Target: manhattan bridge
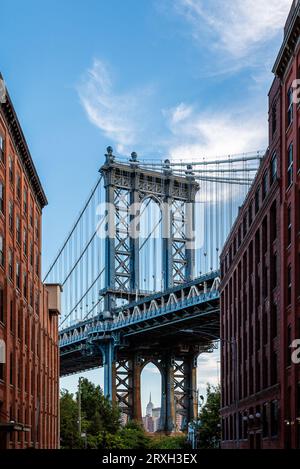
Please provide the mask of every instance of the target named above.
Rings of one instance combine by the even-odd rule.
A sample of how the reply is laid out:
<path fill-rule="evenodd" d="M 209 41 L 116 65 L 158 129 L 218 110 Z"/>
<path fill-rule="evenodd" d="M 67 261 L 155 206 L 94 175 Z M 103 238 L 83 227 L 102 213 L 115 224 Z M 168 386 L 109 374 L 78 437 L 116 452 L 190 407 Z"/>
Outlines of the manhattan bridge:
<path fill-rule="evenodd" d="M 60 360 L 60 375 L 64 376 L 100 367 L 104 367 L 104 394 L 119 405 L 128 419 L 141 420 L 141 372 L 148 363 L 155 363 L 161 374 L 161 408 L 160 431 L 174 432 L 176 415 L 182 415 L 183 429 L 196 417 L 198 405 L 197 384 L 197 360 L 200 354 L 214 350 L 220 334 L 219 282 L 219 254 L 254 178 L 263 155 L 259 152 L 214 159 L 198 159 L 193 161 L 165 159 L 141 160 L 134 151 L 129 159 L 115 157 L 112 148 L 108 147 L 96 184 L 46 275 L 44 281 L 48 283 L 59 283 L 62 287 L 62 299 L 59 334 Z"/>

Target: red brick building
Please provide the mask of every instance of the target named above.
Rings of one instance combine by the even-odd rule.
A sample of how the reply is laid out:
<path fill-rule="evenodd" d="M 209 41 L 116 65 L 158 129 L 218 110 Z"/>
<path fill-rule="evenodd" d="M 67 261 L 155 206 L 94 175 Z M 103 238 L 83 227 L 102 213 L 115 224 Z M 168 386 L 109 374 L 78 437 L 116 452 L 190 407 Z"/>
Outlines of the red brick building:
<path fill-rule="evenodd" d="M 285 29 L 284 40 L 273 69 L 276 76 L 280 79 L 282 88 L 282 115 L 281 119 L 282 131 L 282 141 L 281 158 L 282 162 L 280 227 L 281 231 L 281 252 L 282 266 L 280 280 L 281 289 L 280 318 L 281 352 L 280 359 L 281 405 L 281 422 L 282 445 L 287 448 L 300 448 L 300 365 L 292 363 L 290 346 L 294 339 L 300 338 L 300 111 L 299 104 L 293 99 L 294 81 L 300 78 L 300 2 L 294 1 Z"/>
<path fill-rule="evenodd" d="M 0 340 L 5 349 L 5 363 L 0 363 L 0 448 L 56 448 L 58 444 L 58 359 L 58 305 L 55 305 L 57 286 L 44 286 L 41 281 L 41 226 L 42 210 L 47 202 L 16 114 L 9 96 L 6 94 L 6 100 L 0 104 Z"/>
<path fill-rule="evenodd" d="M 274 68 L 275 78 L 269 94 L 269 147 L 254 182 L 221 254 L 222 285 L 221 290 L 222 385 L 222 447 L 227 448 L 269 448 L 300 447 L 300 365 L 292 363 L 290 346 L 294 339 L 300 338 L 300 133 L 300 107 L 293 102 L 293 80 L 300 76 L 300 3 L 294 1 L 285 29 L 284 41 Z"/>

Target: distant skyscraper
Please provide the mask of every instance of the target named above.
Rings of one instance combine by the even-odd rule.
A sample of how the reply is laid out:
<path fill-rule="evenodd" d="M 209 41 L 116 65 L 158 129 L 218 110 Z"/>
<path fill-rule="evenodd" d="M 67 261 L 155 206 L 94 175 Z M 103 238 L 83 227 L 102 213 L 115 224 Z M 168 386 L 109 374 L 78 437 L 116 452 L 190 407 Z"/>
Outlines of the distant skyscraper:
<path fill-rule="evenodd" d="M 149 403 L 147 404 L 146 411 L 146 416 L 151 416 L 152 418 L 152 414 L 154 406 L 151 400 L 151 394 L 150 392 Z"/>
<path fill-rule="evenodd" d="M 151 433 L 155 432 L 159 430 L 160 415 L 161 409 L 159 408 L 155 408 L 151 398 L 151 394 L 150 392 L 149 402 L 146 407 L 146 415 L 143 419 L 143 421 L 144 427 L 147 432 Z"/>
<path fill-rule="evenodd" d="M 160 429 L 160 420 L 161 408 L 159 407 L 157 408 L 153 408 L 152 413 L 153 422 L 154 428 L 154 432 L 159 431 Z"/>

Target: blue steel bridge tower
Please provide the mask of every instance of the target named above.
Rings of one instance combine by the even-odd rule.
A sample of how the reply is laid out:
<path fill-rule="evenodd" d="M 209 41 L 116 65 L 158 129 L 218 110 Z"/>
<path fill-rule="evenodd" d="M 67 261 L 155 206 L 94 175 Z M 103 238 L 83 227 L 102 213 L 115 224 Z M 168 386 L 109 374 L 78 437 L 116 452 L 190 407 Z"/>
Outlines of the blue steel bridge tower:
<path fill-rule="evenodd" d="M 167 159 L 161 172 L 150 169 L 140 168 L 136 153 L 132 153 L 129 165 L 116 162 L 112 148 L 108 146 L 105 163 L 100 170 L 104 180 L 107 224 L 106 229 L 106 285 L 104 294 L 104 307 L 103 320 L 108 321 L 113 320 L 120 297 L 130 302 L 140 300 L 148 294 L 141 289 L 139 282 L 140 252 L 140 218 L 141 206 L 147 199 L 156 201 L 161 209 L 162 237 L 162 265 L 163 279 L 162 290 L 167 291 L 193 280 L 195 259 L 194 248 L 194 223 L 195 197 L 199 187 L 190 167 L 184 176 L 174 175 Z M 175 428 L 175 397 L 176 381 L 180 384 L 182 396 L 182 411 L 185 415 L 185 425 L 194 416 L 196 403 L 196 364 L 198 353 L 197 347 L 188 346 L 182 354 L 175 348 L 170 350 L 169 346 L 152 349 L 151 344 L 140 344 L 138 339 L 134 342 L 129 340 L 125 347 L 120 334 L 112 334 L 106 341 L 101 340 L 100 347 L 104 358 L 105 390 L 112 398 L 122 404 L 122 411 L 128 413 L 129 418 L 141 420 L 140 378 L 143 367 L 151 361 L 158 366 L 162 376 L 162 407 L 161 426 L 162 430 L 171 431 Z"/>
<path fill-rule="evenodd" d="M 99 172 L 103 175 L 107 208 L 106 213 L 106 276 L 105 311 L 108 317 L 112 317 L 117 298 L 122 294 L 122 298 L 126 297 L 130 299 L 144 293 L 139 282 L 140 252 L 141 208 L 142 204 L 151 199 L 159 204 L 161 211 L 162 235 L 162 253 L 163 257 L 162 268 L 162 289 L 166 290 L 193 279 L 195 263 L 195 197 L 200 185 L 195 180 L 191 169 L 187 170 L 185 176 L 174 175 L 167 159 L 162 172 L 140 168 L 136 153 L 132 153 L 129 165 L 116 162 L 111 146 L 107 148 L 106 163 L 101 168 Z"/>
<path fill-rule="evenodd" d="M 62 284 L 64 305 L 60 326 L 60 356 L 61 376 L 94 368 L 104 367 L 104 394 L 120 406 L 129 419 L 141 420 L 141 374 L 144 367 L 151 362 L 156 365 L 161 374 L 161 431 L 171 432 L 176 430 L 176 416 L 181 415 L 182 430 L 196 417 L 198 404 L 196 372 L 198 354 L 212 350 L 216 339 L 220 336 L 219 271 L 214 269 L 213 259 L 218 257 L 218 253 L 234 221 L 238 208 L 243 201 L 262 157 L 259 152 L 216 160 L 199 159 L 188 164 L 183 162 L 138 160 L 136 153 L 132 153 L 128 162 L 114 157 L 112 148 L 108 147 L 98 181 L 46 276 L 45 280 Z M 151 219 L 153 206 L 159 211 L 158 222 L 144 237 L 143 227 L 147 208 Z M 100 224 L 104 231 L 104 237 L 98 236 L 98 224 L 95 232 L 95 205 L 104 205 Z M 158 223 L 160 253 L 153 250 L 147 236 L 154 234 Z M 195 226 L 204 239 L 203 246 L 195 251 Z M 159 281 L 155 277 L 150 288 L 149 269 L 143 269 L 158 266 Z M 198 191 L 202 198 L 202 208 L 195 203 Z M 198 218 L 204 206 L 206 216 Z M 201 193 L 197 182 L 201 180 Z M 197 268 L 197 277 L 195 273 L 195 256 Z"/>

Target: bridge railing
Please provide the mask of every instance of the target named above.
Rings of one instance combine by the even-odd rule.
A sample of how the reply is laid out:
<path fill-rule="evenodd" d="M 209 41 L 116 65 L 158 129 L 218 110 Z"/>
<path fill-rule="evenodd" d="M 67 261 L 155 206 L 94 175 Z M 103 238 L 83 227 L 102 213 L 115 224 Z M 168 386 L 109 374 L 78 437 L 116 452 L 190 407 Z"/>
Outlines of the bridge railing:
<path fill-rule="evenodd" d="M 219 298 L 219 279 L 217 276 L 213 281 L 211 286 L 207 290 L 196 296 L 188 296 L 181 298 L 175 303 L 164 304 L 153 308 L 150 307 L 145 311 L 138 310 L 135 306 L 131 311 L 125 308 L 126 316 L 122 310 L 118 316 L 112 321 L 95 320 L 95 318 L 83 324 L 74 326 L 74 327 L 61 332 L 60 347 L 61 347 L 83 341 L 93 334 L 110 332 L 125 328 L 132 325 L 144 322 L 152 318 L 156 318 L 188 308 L 194 305 L 202 304 Z M 149 302 L 149 298 L 145 300 Z M 190 288 L 194 286 L 193 284 Z"/>

